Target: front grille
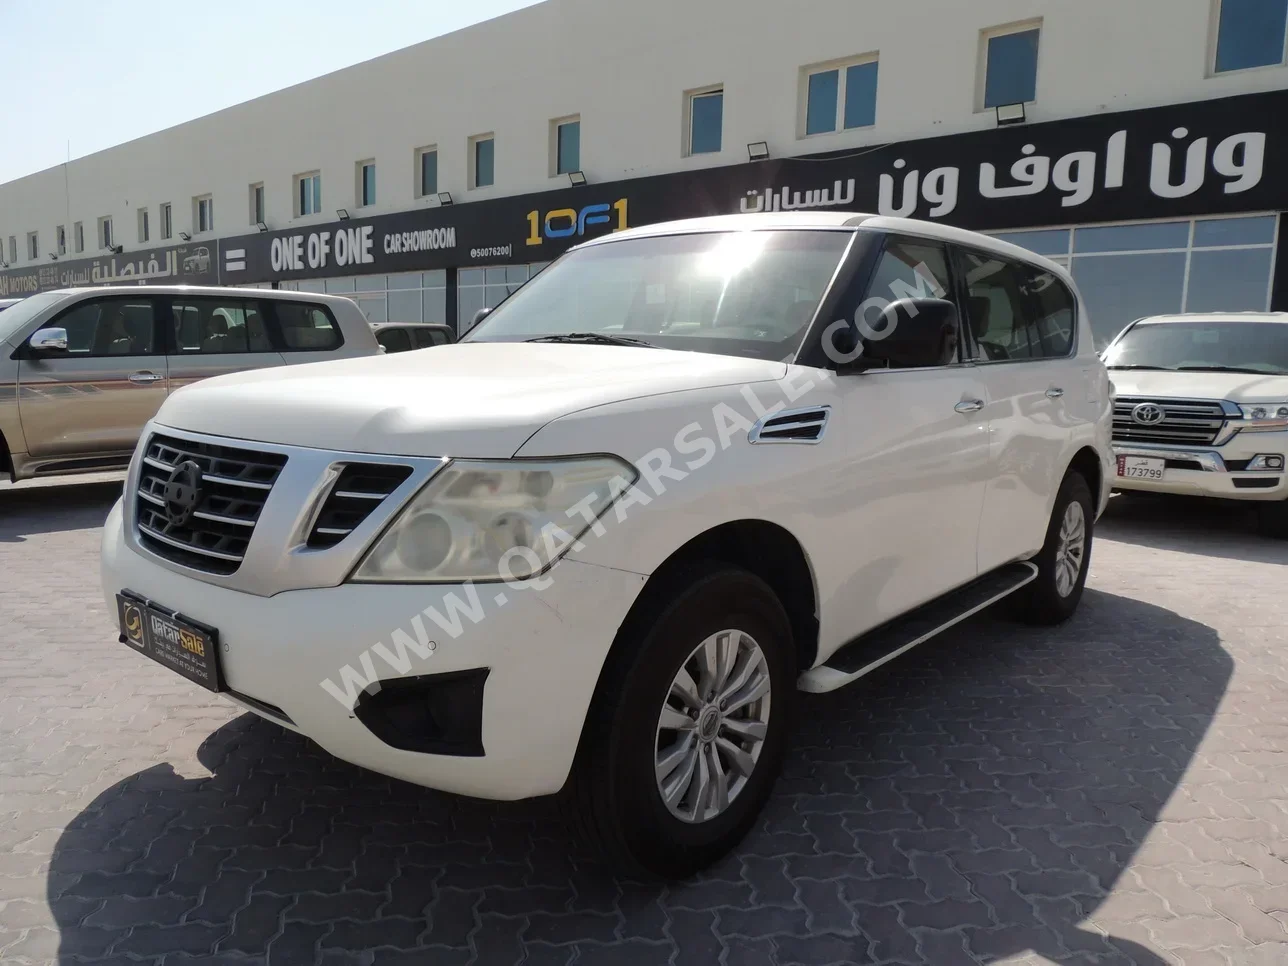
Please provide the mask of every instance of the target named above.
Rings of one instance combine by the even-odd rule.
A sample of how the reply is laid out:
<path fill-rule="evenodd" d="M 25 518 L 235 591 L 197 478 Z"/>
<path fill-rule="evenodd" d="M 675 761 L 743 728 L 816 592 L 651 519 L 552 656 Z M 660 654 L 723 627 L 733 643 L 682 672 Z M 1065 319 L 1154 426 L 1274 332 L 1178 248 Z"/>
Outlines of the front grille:
<path fill-rule="evenodd" d="M 137 496 L 137 523 L 141 545 L 159 556 L 191 568 L 224 576 L 236 572 L 241 563 L 263 506 L 287 458 L 282 455 L 182 439 L 155 433 L 149 440 L 141 463 Z M 164 495 L 165 487 L 175 469 L 190 460 L 200 468 L 202 477 L 192 517 L 181 524 L 171 522 Z"/>
<path fill-rule="evenodd" d="M 346 537 L 369 516 L 374 509 L 411 475 L 412 467 L 398 464 L 348 463 L 341 471 L 323 504 L 307 542 L 307 547 L 320 549 L 334 546 Z"/>
<path fill-rule="evenodd" d="M 1114 402 L 1113 439 L 1118 442 L 1129 443 L 1136 442 L 1143 443 L 1212 445 L 1221 434 L 1227 418 L 1222 403 L 1211 400 L 1154 399 L 1140 397 L 1117 397 Z M 1143 425 L 1133 420 L 1132 413 L 1139 405 L 1148 403 L 1157 406 L 1163 411 L 1163 420 L 1151 425 Z"/>

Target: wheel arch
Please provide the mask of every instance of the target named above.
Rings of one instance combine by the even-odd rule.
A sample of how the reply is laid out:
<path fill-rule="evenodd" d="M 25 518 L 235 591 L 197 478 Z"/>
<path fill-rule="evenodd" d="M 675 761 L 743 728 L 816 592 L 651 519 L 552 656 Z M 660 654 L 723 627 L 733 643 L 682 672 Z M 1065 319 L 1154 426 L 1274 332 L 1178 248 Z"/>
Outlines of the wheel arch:
<path fill-rule="evenodd" d="M 1076 472 L 1083 476 L 1087 483 L 1095 503 L 1094 509 L 1098 511 L 1102 502 L 1103 469 L 1101 457 L 1092 446 L 1083 446 L 1072 458 L 1066 472 Z"/>

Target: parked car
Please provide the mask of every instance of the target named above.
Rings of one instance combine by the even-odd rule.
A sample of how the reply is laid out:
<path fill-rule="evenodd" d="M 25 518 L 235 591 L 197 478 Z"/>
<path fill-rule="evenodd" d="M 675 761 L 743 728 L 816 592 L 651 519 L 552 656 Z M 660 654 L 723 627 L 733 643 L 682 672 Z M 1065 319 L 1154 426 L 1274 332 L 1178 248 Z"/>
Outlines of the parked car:
<path fill-rule="evenodd" d="M 11 479 L 124 468 L 144 426 L 171 392 L 205 377 L 251 369 L 379 353 L 378 345 L 357 305 L 349 299 L 301 293 L 214 287 L 129 286 L 61 290 L 30 296 L 0 315 L 0 467 Z"/>
<path fill-rule="evenodd" d="M 391 322 L 371 324 L 378 341 L 386 353 L 393 353 L 448 344 L 456 341 L 455 334 L 451 326 L 426 323 L 404 323 Z"/>
<path fill-rule="evenodd" d="M 1288 313 L 1219 313 L 1149 317 L 1129 325 L 1103 354 L 1116 387 L 1113 432 L 1117 469 L 1114 485 L 1121 490 L 1182 494 L 1256 502 L 1265 533 L 1288 539 Z"/>
<path fill-rule="evenodd" d="M 209 271 L 211 263 L 210 253 L 208 247 L 202 246 L 197 248 L 189 255 L 184 258 L 182 264 L 183 274 L 202 273 Z"/>
<path fill-rule="evenodd" d="M 10 307 L 19 303 L 22 299 L 0 299 L 0 312 Z"/>
<path fill-rule="evenodd" d="M 515 799 L 560 792 L 590 834 L 623 868 L 684 876 L 724 855 L 754 823 L 783 764 L 797 691 L 824 692 L 849 684 L 948 626 L 1004 597 L 1028 621 L 1058 623 L 1075 611 L 1086 579 L 1093 529 L 1112 482 L 1109 385 L 1078 294 L 1065 269 L 1019 248 L 974 233 L 896 218 L 823 212 L 708 218 L 625 231 L 575 247 L 486 316 L 459 344 L 391 357 L 220 377 L 171 396 L 146 431 L 102 538 L 103 589 L 125 644 L 349 761 L 422 785 L 484 798 Z"/>

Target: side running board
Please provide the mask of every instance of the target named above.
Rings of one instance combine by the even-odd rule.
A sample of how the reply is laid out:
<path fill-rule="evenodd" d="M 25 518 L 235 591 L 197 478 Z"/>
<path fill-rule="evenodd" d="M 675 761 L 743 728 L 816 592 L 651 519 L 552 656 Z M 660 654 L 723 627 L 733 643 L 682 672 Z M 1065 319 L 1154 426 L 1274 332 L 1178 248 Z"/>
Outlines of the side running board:
<path fill-rule="evenodd" d="M 1038 567 L 1028 561 L 1003 566 L 886 624 L 872 630 L 842 647 L 822 664 L 803 673 L 798 680 L 798 688 L 803 691 L 817 693 L 832 691 L 849 684 L 921 643 L 962 621 L 1025 586 L 1038 576 Z"/>

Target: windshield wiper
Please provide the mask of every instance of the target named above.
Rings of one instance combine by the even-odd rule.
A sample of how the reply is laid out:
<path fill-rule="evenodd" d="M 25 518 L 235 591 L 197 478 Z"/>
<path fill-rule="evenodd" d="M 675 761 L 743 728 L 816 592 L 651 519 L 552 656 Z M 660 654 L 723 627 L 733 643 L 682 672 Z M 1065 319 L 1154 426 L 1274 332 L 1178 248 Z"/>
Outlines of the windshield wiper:
<path fill-rule="evenodd" d="M 1105 368 L 1117 370 L 1139 370 L 1162 371 L 1178 371 L 1172 368 L 1153 365 L 1110 365 Z"/>
<path fill-rule="evenodd" d="M 1176 371 L 1200 371 L 1223 372 L 1264 375 L 1276 375 L 1277 373 L 1269 372 L 1265 370 L 1243 367 L 1214 365 L 1210 366 L 1179 366 Z"/>
<path fill-rule="evenodd" d="M 548 343 L 593 344 L 635 346 L 655 348 L 653 344 L 640 339 L 603 333 L 589 332 L 574 332 L 564 334 L 544 336 L 525 340 L 527 342 Z"/>

